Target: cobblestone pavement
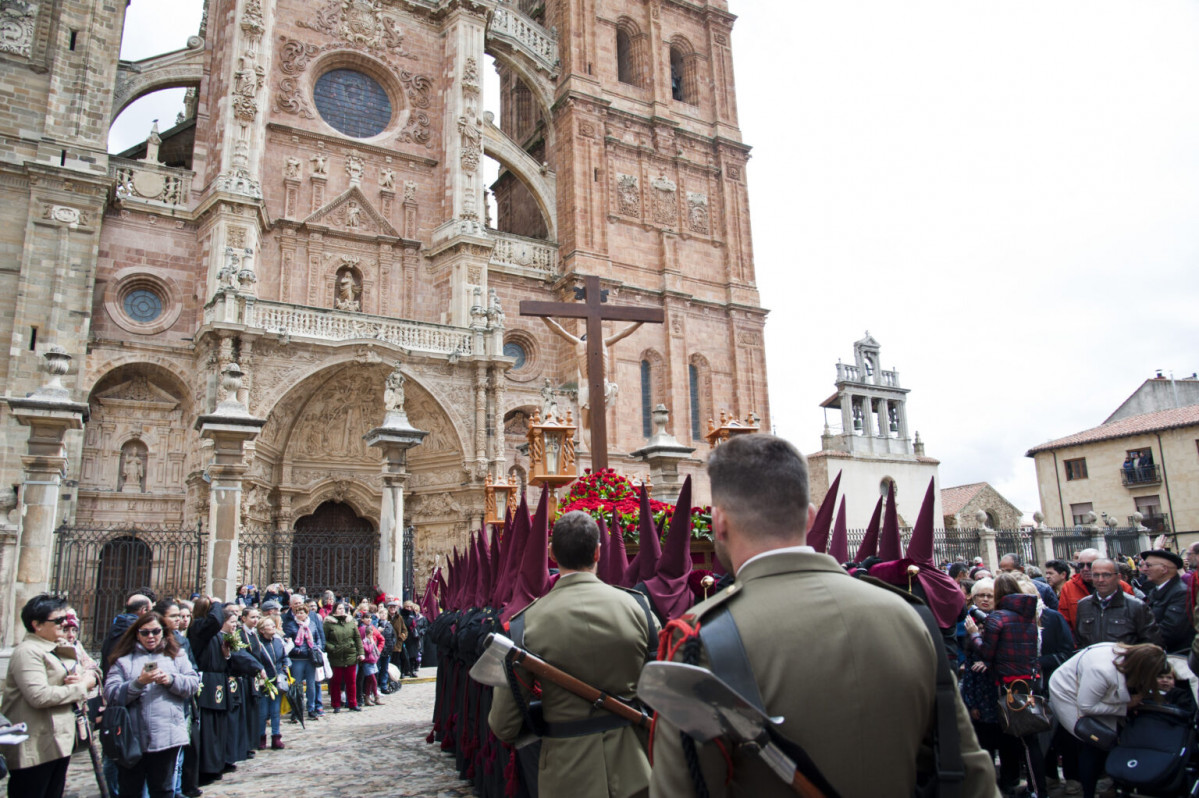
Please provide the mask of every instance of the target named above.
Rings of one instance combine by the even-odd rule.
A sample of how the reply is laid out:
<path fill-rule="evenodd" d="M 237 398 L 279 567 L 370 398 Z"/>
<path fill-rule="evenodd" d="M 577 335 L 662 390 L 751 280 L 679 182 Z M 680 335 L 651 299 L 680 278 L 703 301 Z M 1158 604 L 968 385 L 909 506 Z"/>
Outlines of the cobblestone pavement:
<path fill-rule="evenodd" d="M 254 760 L 239 763 L 238 770 L 203 788 L 205 798 L 248 798 L 252 796 L 321 796 L 325 798 L 374 798 L 408 796 L 455 798 L 472 795 L 470 783 L 457 778 L 453 758 L 440 750 L 440 745 L 426 745 L 425 738 L 430 730 L 435 687 L 431 677 L 407 681 L 400 691 L 381 698 L 383 704 L 353 714 L 344 709 L 334 716 L 326 699 L 326 719 L 307 723 L 306 730 L 284 721 L 281 732 L 286 748 L 281 751 L 260 751 Z M 66 795 L 81 798 L 99 798 L 99 793 L 87 753 L 75 755 L 69 768 Z M 422 677 L 434 676 L 436 669 L 422 669 Z"/>

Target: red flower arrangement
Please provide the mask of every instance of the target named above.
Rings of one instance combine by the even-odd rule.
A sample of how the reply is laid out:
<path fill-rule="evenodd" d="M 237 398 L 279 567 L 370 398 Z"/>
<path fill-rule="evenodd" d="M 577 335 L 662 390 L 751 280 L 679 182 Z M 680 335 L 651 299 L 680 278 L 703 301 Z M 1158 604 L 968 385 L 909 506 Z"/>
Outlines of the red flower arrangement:
<path fill-rule="evenodd" d="M 558 516 L 577 509 L 586 512 L 598 520 L 602 518 L 609 528 L 618 527 L 626 543 L 636 543 L 639 539 L 640 503 L 638 491 L 630 480 L 611 469 L 606 469 L 596 472 L 586 469 L 584 475 L 573 483 L 568 493 L 559 506 Z M 692 539 L 712 540 L 710 506 L 692 508 Z M 650 498 L 650 508 L 660 537 L 664 536 L 675 508 L 673 504 L 661 502 Z"/>

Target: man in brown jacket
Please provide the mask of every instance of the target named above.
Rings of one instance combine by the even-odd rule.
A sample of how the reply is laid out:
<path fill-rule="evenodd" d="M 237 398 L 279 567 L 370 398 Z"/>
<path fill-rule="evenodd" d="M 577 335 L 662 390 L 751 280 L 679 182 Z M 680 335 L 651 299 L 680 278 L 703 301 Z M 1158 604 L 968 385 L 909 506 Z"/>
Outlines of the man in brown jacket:
<path fill-rule="evenodd" d="M 708 458 L 712 489 L 712 527 L 717 555 L 736 582 L 690 612 L 701 625 L 715 608 L 727 607 L 743 643 L 752 673 L 768 713 L 785 717 L 778 731 L 805 750 L 839 795 L 906 798 L 913 794 L 922 744 L 934 724 L 936 658 L 947 655 L 903 597 L 850 577 L 834 559 L 802 544 L 816 512 L 809 506 L 807 463 L 791 444 L 769 435 L 742 435 L 720 444 Z M 696 747 L 708 795 L 793 796 L 790 784 L 783 781 L 757 757 L 722 740 Z M 679 730 L 659 716 L 654 735 L 651 795 L 673 798 L 697 794 Z M 964 796 L 998 796 L 994 770 L 987 752 L 980 750 L 965 708 L 955 690 L 955 711 L 965 769 Z"/>

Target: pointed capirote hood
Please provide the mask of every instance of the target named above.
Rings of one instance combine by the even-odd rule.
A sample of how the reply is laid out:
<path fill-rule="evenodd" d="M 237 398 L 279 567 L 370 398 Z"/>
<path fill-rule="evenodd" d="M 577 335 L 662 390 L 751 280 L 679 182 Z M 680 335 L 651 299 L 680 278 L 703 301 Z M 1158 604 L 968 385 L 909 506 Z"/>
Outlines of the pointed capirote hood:
<path fill-rule="evenodd" d="M 455 545 L 447 566 L 447 591 L 445 595 L 445 606 L 447 610 L 455 610 L 459 608 L 457 601 L 461 586 L 460 561 L 460 556 L 456 545 Z"/>
<path fill-rule="evenodd" d="M 491 607 L 496 607 L 496 595 L 499 585 L 501 572 L 503 552 L 503 544 L 499 530 L 494 526 L 490 526 L 490 544 L 488 557 L 489 569 L 488 592 L 486 606 Z"/>
<path fill-rule="evenodd" d="M 419 603 L 420 610 L 430 621 L 435 620 L 439 613 L 437 597 L 441 575 L 441 568 L 438 566 L 429 580 L 426 585 Z"/>
<path fill-rule="evenodd" d="M 894 481 L 889 481 L 888 486 L 888 492 L 883 525 L 882 526 L 878 556 L 885 561 L 899 560 L 902 556 L 900 535 L 897 510 L 894 493 L 895 488 Z"/>
<path fill-rule="evenodd" d="M 841 473 L 839 472 L 830 487 L 818 511 L 811 528 L 807 533 L 806 544 L 820 553 L 826 553 L 828 545 L 829 535 L 835 511 Z"/>
<path fill-rule="evenodd" d="M 658 536 L 658 530 L 654 521 L 647 489 L 644 484 L 640 488 L 639 533 L 639 551 L 626 570 L 625 587 L 632 587 L 656 575 L 658 561 L 661 555 L 661 548 Z"/>
<path fill-rule="evenodd" d="M 480 574 L 480 565 L 477 550 L 478 545 L 476 536 L 473 531 L 470 535 L 466 553 L 467 564 L 465 575 L 463 602 L 463 608 L 478 607 L 478 589 Z"/>
<path fill-rule="evenodd" d="M 609 539 L 604 541 L 605 545 L 610 549 L 609 555 L 608 570 L 609 578 L 603 581 L 615 586 L 622 586 L 625 581 L 629 565 L 622 532 L 618 524 L 614 524 L 609 531 Z"/>
<path fill-rule="evenodd" d="M 519 570 L 512 597 L 501 614 L 501 623 L 507 623 L 513 615 L 549 590 L 550 580 L 547 566 L 548 558 L 548 489 L 543 486 L 537 509 L 531 524 L 519 562 Z"/>
<path fill-rule="evenodd" d="M 669 524 L 669 528 L 655 574 L 644 581 L 647 593 L 664 621 L 681 617 L 693 604 L 694 595 L 687 580 L 692 568 L 692 562 L 690 554 L 692 495 L 691 479 L 689 475 L 683 483 Z"/>
<path fill-rule="evenodd" d="M 848 544 L 846 514 L 846 498 L 842 496 L 836 519 L 833 527 L 831 539 L 829 544 L 828 553 L 839 563 L 844 563 L 848 561 Z"/>
<path fill-rule="evenodd" d="M 936 566 L 933 560 L 933 543 L 934 483 L 931 479 L 913 534 L 907 556 L 897 560 L 880 563 L 869 570 L 870 575 L 904 589 L 913 589 L 917 582 L 924 599 L 936 618 L 939 628 L 948 629 L 955 625 L 965 605 L 965 598 L 955 580 Z"/>
<path fill-rule="evenodd" d="M 877 555 L 878 542 L 883 504 L 884 499 L 880 495 L 863 539 L 854 558 L 854 562 L 861 563 L 866 559 Z"/>
<path fill-rule="evenodd" d="M 529 519 L 526 496 L 522 490 L 520 501 L 516 510 L 509 515 L 504 534 L 504 542 L 495 603 L 495 608 L 503 608 L 508 602 L 514 590 L 519 568 L 519 561 L 529 527 Z"/>
<path fill-rule="evenodd" d="M 487 539 L 487 528 L 484 524 L 478 534 L 476 556 L 478 560 L 478 591 L 476 597 L 477 606 L 482 607 L 489 606 L 493 587 L 493 570 L 490 549 Z"/>
<path fill-rule="evenodd" d="M 935 505 L 934 500 L 934 482 L 931 478 L 929 485 L 906 551 L 906 557 L 919 565 L 936 566 L 933 557 L 933 517 Z"/>

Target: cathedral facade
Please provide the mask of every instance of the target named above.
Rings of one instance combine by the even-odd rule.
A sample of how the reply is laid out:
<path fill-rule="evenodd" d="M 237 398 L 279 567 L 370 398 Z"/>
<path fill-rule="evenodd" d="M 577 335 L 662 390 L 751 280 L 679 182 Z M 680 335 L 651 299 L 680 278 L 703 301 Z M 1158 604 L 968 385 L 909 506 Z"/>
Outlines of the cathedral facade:
<path fill-rule="evenodd" d="M 611 302 L 664 309 L 665 324 L 644 326 L 610 349 L 609 447 L 614 468 L 639 475 L 648 468 L 630 455 L 650 436 L 650 409 L 661 402 L 670 410 L 669 431 L 697 452 L 680 470 L 701 475 L 708 418 L 757 414 L 769 430 L 762 310 L 755 283 L 745 171 L 749 148 L 740 141 L 729 38 L 734 19 L 723 0 L 208 0 L 202 26 L 183 49 L 135 62 L 118 60 L 126 4 L 92 0 L 1 1 L 0 189 L 7 212 L 0 220 L 0 331 L 9 348 L 0 360 L 6 397 L 23 397 L 45 382 L 38 365 L 51 346 L 72 356 L 63 385 L 86 410 L 82 429 L 65 431 L 54 523 L 101 528 L 122 524 L 187 529 L 209 520 L 214 500 L 213 450 L 200 421 L 231 398 L 264 423 L 245 443 L 238 527 L 287 536 L 300 527 L 379 529 L 385 490 L 384 458 L 363 437 L 383 419 L 384 382 L 397 365 L 406 379 L 405 410 L 412 426 L 429 434 L 406 456 L 402 515 L 410 536 L 416 584 L 483 519 L 485 479 L 524 478 L 528 458 L 518 448 L 546 390 L 577 415 L 579 365 L 575 347 L 538 319 L 518 316 L 521 299 L 573 300 L 577 275 L 598 274 Z M 6 489 L 2 579 L 37 585 L 53 581 L 54 553 L 30 572 L 21 553 L 31 431 L 3 405 L 0 469 Z M 185 113 L 119 156 L 107 153 L 109 126 L 124 107 L 154 90 L 186 88 Z M 484 69 L 499 72 L 499 117 L 485 110 Z M 243 562 L 236 580 L 262 572 L 293 583 L 288 563 L 252 573 Z M 484 184 L 484 157 L 499 161 L 499 180 Z M 586 436 L 579 441 L 580 467 L 588 466 Z M 221 379 L 235 364 L 241 380 Z"/>

